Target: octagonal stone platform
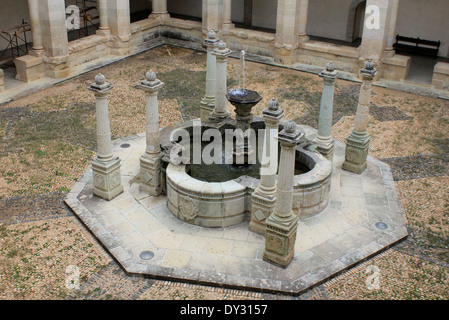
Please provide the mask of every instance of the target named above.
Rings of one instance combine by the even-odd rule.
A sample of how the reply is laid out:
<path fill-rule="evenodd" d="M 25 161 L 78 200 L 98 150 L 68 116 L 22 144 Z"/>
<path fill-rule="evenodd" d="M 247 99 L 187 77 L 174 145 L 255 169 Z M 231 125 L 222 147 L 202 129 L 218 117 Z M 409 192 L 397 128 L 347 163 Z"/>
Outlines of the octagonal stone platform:
<path fill-rule="evenodd" d="M 290 294 L 299 294 L 384 250 L 407 236 L 407 229 L 389 166 L 368 156 L 368 168 L 360 175 L 341 170 L 344 159 L 344 143 L 335 140 L 334 166 L 328 207 L 318 215 L 299 220 L 294 259 L 285 270 L 262 260 L 265 242 L 263 237 L 248 230 L 248 222 L 225 228 L 205 228 L 188 224 L 179 220 L 168 210 L 165 196 L 155 197 L 140 193 L 136 176 L 139 170 L 139 158 L 145 150 L 145 133 L 114 141 L 114 154 L 120 157 L 122 164 L 121 170 L 124 193 L 109 202 L 92 195 L 92 169 L 88 169 L 65 198 L 66 202 L 85 225 L 97 238 L 128 274 L 138 274 L 155 278 L 243 289 Z M 307 139 L 313 139 L 317 131 L 304 125 Z"/>

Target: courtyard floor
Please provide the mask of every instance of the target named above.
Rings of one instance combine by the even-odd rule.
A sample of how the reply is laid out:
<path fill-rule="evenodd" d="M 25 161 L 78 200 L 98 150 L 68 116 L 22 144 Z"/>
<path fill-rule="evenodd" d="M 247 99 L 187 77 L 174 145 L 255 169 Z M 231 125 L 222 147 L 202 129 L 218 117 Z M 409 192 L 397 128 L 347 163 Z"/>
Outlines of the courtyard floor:
<path fill-rule="evenodd" d="M 95 102 L 92 92 L 86 89 L 99 71 L 115 86 L 108 98 L 113 139 L 124 138 L 145 131 L 144 93 L 134 88 L 144 77 L 145 72 L 152 69 L 165 84 L 159 95 L 159 104 L 161 127 L 199 117 L 199 102 L 204 94 L 206 54 L 202 52 L 164 45 L 0 106 L 0 277 L 0 299 L 333 299 L 449 299 L 449 101 L 375 87 L 373 91 L 368 132 L 371 136 L 370 155 L 390 165 L 409 231 L 409 238 L 384 252 L 297 297 L 228 289 L 152 279 L 127 275 L 62 200 L 87 168 L 95 154 L 96 146 L 95 121 Z M 285 118 L 316 128 L 323 81 L 316 75 L 258 63 L 246 62 L 246 88 L 258 91 L 264 99 L 255 107 L 254 114 L 260 114 L 271 98 L 276 97 L 285 111 Z M 356 109 L 360 84 L 339 79 L 336 83 L 332 136 L 343 142 L 351 131 Z M 239 60 L 228 59 L 228 89 L 238 86 Z M 80 272 L 80 290 L 67 288 L 66 282 L 72 275 L 69 266 L 77 266 Z M 380 281 L 377 288 L 370 285 L 375 277 Z"/>

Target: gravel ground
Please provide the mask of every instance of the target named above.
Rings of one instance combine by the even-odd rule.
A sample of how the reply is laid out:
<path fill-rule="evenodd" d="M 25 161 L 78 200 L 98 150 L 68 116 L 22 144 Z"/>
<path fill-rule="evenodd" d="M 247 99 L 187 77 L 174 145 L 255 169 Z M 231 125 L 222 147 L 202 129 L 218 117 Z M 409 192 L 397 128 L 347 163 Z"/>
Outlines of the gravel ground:
<path fill-rule="evenodd" d="M 122 300 L 187 299 L 214 300 L 239 299 L 448 299 L 449 191 L 448 158 L 449 142 L 449 102 L 431 98 L 374 87 L 370 112 L 371 117 L 368 131 L 372 136 L 369 155 L 383 160 L 391 166 L 411 236 L 407 240 L 298 297 L 258 293 L 127 276 L 61 200 L 86 169 L 96 152 L 94 96 L 86 88 L 93 80 L 96 73 L 102 72 L 114 86 L 108 98 L 113 137 L 124 137 L 145 131 L 144 93 L 134 88 L 144 77 L 145 72 L 152 69 L 165 84 L 159 97 L 161 127 L 199 116 L 199 103 L 204 93 L 205 67 L 205 53 L 174 47 L 163 46 L 9 103 L 0 107 L 0 238 L 0 299 L 118 299 Z M 285 111 L 285 117 L 316 127 L 323 81 L 316 75 L 254 63 L 246 62 L 247 87 L 260 93 L 264 100 L 255 107 L 254 113 L 259 114 L 271 98 L 276 97 Z M 332 135 L 343 142 L 351 131 L 358 99 L 359 85 L 341 80 L 336 81 Z M 228 59 L 228 90 L 238 86 L 239 60 Z M 72 274 L 79 270 L 80 289 L 73 289 Z M 228 104 L 228 110 L 233 114 L 232 106 Z"/>

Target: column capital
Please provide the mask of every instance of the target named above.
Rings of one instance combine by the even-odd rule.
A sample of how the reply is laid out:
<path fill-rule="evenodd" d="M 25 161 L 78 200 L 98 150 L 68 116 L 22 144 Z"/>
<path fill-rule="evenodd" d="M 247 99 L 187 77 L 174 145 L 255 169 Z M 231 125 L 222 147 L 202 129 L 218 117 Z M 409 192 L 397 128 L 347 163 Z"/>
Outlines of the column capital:
<path fill-rule="evenodd" d="M 279 132 L 278 137 L 278 139 L 282 146 L 289 147 L 293 147 L 297 145 L 298 145 L 301 140 L 305 135 L 305 134 L 304 130 L 297 125 L 294 121 L 290 120 L 284 124 L 283 130 Z"/>
<path fill-rule="evenodd" d="M 151 70 L 147 72 L 145 76 L 145 80 L 141 81 L 141 83 L 136 86 L 136 88 L 141 89 L 149 93 L 157 92 L 158 90 L 164 86 L 164 83 L 158 79 L 157 78 L 155 73 Z"/>
<path fill-rule="evenodd" d="M 218 39 L 217 38 L 216 33 L 214 29 L 210 29 L 207 35 L 207 37 L 204 41 L 204 45 L 207 49 L 211 48 L 215 48 L 220 40 Z"/>
<path fill-rule="evenodd" d="M 274 98 L 273 98 L 267 103 L 267 108 L 262 111 L 262 114 L 266 122 L 267 121 L 271 121 L 276 122 L 277 125 L 281 119 L 282 119 L 284 115 L 284 111 L 283 109 L 279 107 L 279 102 Z"/>
<path fill-rule="evenodd" d="M 107 82 L 105 77 L 103 74 L 99 73 L 95 78 L 95 82 L 91 84 L 88 88 L 90 90 L 94 92 L 96 96 L 102 96 L 107 94 L 113 87 L 109 82 Z"/>
<path fill-rule="evenodd" d="M 214 50 L 212 54 L 218 59 L 223 60 L 227 58 L 231 53 L 231 51 L 230 49 L 226 47 L 226 43 L 224 41 L 220 40 L 217 45 L 216 49 Z"/>
<path fill-rule="evenodd" d="M 335 69 L 334 63 L 331 61 L 326 64 L 326 68 L 318 75 L 323 78 L 324 78 L 324 80 L 328 79 L 330 80 L 334 80 L 338 77 L 338 73 Z"/>
<path fill-rule="evenodd" d="M 377 74 L 377 70 L 374 66 L 374 64 L 370 58 L 365 64 L 363 68 L 360 71 L 362 76 L 364 80 L 372 80 Z"/>

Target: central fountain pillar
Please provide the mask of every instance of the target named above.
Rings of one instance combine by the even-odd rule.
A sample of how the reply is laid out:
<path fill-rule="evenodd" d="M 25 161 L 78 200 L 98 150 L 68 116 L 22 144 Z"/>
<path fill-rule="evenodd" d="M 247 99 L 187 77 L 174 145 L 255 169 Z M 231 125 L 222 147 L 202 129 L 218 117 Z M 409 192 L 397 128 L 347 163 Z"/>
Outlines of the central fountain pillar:
<path fill-rule="evenodd" d="M 105 78 L 103 74 L 98 74 L 95 78 L 95 82 L 90 85 L 88 89 L 94 92 L 96 100 L 97 143 L 98 153 L 92 162 L 93 188 L 93 194 L 108 201 L 112 199 L 124 191 L 121 182 L 120 165 L 120 161 L 119 157 L 114 157 L 112 150 L 112 146 L 109 115 L 107 96 L 113 87 Z"/>
<path fill-rule="evenodd" d="M 159 125 L 159 116 L 157 96 L 159 89 L 163 87 L 164 83 L 157 79 L 155 73 L 150 70 L 146 75 L 146 79 L 136 87 L 145 91 L 146 109 L 146 148 L 145 152 L 140 159 L 140 172 L 139 174 L 141 182 L 139 188 L 141 192 L 147 193 L 153 196 L 158 196 L 162 191 L 161 164 L 161 159 L 162 155 L 160 146 Z"/>
<path fill-rule="evenodd" d="M 296 238 L 297 225 L 299 218 L 292 210 L 293 198 L 293 188 L 296 147 L 304 136 L 304 132 L 297 127 L 296 123 L 289 121 L 284 125 L 284 129 L 278 135 L 281 147 L 281 155 L 279 165 L 279 170 L 275 206 L 273 213 L 266 219 L 265 247 L 263 259 L 281 267 L 287 267 L 293 258 Z"/>
<path fill-rule="evenodd" d="M 278 156 L 278 149 L 277 138 L 279 127 L 279 123 L 284 114 L 284 110 L 279 107 L 279 102 L 273 98 L 268 103 L 268 107 L 262 112 L 265 123 L 265 133 L 260 174 L 261 178 L 258 186 L 252 194 L 251 215 L 251 219 L 249 225 L 249 230 L 258 234 L 265 235 L 266 223 L 266 219 L 273 213 L 276 196 L 276 180 Z"/>
<path fill-rule="evenodd" d="M 215 100 L 215 104 L 213 112 L 209 115 L 209 120 L 213 122 L 219 122 L 231 116 L 230 115 L 226 108 L 227 80 L 227 57 L 231 54 L 231 50 L 227 48 L 225 43 L 220 40 L 217 45 L 217 48 L 211 53 L 215 56 L 216 62 L 216 83 Z"/>

